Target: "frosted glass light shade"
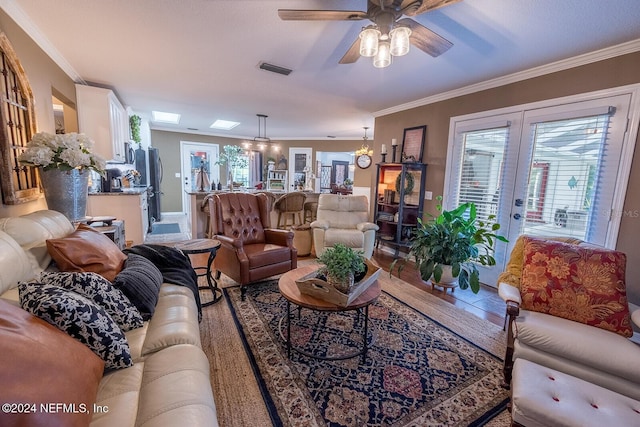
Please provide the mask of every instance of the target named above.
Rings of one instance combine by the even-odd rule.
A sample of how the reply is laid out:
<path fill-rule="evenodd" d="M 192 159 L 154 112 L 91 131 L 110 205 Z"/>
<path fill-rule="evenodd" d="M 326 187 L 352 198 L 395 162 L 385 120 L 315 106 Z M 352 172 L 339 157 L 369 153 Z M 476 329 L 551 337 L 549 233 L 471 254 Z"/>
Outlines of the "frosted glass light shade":
<path fill-rule="evenodd" d="M 378 40 L 380 35 L 380 31 L 374 28 L 369 27 L 362 30 L 359 36 L 361 40 L 360 43 L 360 55 L 366 57 L 373 57 L 377 54 L 378 50 Z"/>
<path fill-rule="evenodd" d="M 373 62 L 374 67 L 378 68 L 382 68 L 387 67 L 391 64 L 392 59 L 390 51 L 390 45 L 389 41 L 380 41 L 378 45 L 378 51 L 376 56 L 374 57 Z"/>
<path fill-rule="evenodd" d="M 409 37 L 411 34 L 411 30 L 407 27 L 397 27 L 390 31 L 391 40 L 390 51 L 391 55 L 396 56 L 401 56 L 405 55 L 409 52 L 410 46 L 410 41 Z"/>

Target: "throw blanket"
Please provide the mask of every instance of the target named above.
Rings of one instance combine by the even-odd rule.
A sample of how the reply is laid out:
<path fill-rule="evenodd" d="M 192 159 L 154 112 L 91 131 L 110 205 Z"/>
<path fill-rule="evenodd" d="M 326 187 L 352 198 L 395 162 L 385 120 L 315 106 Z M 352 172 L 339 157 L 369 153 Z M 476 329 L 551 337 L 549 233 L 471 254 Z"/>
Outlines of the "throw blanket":
<path fill-rule="evenodd" d="M 162 274 L 164 282 L 187 287 L 192 290 L 197 304 L 199 321 L 202 316 L 200 295 L 198 290 L 197 277 L 190 261 L 189 257 L 177 249 L 168 246 L 149 244 L 141 244 L 122 251 L 127 254 L 132 253 L 145 257 L 150 261 L 159 269 Z"/>

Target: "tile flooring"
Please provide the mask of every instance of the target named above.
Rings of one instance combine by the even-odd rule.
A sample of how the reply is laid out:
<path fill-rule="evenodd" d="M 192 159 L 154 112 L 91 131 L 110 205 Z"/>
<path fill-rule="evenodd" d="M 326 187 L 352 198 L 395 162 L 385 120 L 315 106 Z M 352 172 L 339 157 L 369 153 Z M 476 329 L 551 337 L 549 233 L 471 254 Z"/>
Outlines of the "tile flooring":
<path fill-rule="evenodd" d="M 162 221 L 156 222 L 160 224 L 178 223 L 181 231 L 180 233 L 154 234 L 148 233 L 145 239 L 145 243 L 150 244 L 154 244 L 173 243 L 190 239 L 191 237 L 188 223 L 186 215 L 182 213 L 162 213 Z"/>

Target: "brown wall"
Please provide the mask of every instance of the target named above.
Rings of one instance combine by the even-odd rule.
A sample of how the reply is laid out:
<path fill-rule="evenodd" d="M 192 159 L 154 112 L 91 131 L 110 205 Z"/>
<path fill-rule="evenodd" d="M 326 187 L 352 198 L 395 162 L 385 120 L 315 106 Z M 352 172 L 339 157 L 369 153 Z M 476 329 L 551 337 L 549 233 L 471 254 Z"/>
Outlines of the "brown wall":
<path fill-rule="evenodd" d="M 4 32 L 11 43 L 15 52 L 25 71 L 33 92 L 35 100 L 36 128 L 40 131 L 55 132 L 55 127 L 52 103 L 52 95 L 54 91 L 60 99 L 75 105 L 76 100 L 74 83 L 35 43 L 4 11 L 0 10 L 0 31 Z M 14 216 L 40 209 L 47 208 L 43 196 L 39 200 L 24 204 L 12 206 L 1 204 L 0 209 L 0 217 Z"/>
<path fill-rule="evenodd" d="M 182 212 L 181 197 L 183 189 L 182 184 L 182 178 L 176 178 L 175 174 L 181 172 L 180 147 L 180 141 L 211 143 L 219 144 L 221 148 L 225 145 L 239 145 L 245 140 L 230 138 L 165 131 L 151 130 L 151 142 L 152 146 L 159 149 L 162 158 L 164 174 L 161 189 L 163 195 L 161 208 L 163 212 Z M 316 151 L 352 152 L 361 147 L 363 141 L 355 140 L 331 140 L 327 141 L 317 140 L 306 140 L 302 141 L 289 140 L 272 142 L 280 146 L 280 152 L 288 156 L 289 147 L 312 148 L 312 158 L 315 158 Z M 365 170 L 356 168 L 354 186 L 370 186 L 370 178 L 371 170 L 376 171 L 373 166 Z M 271 151 L 265 151 L 263 161 L 266 161 L 266 156 L 271 156 L 277 159 L 279 157 Z M 221 169 L 221 177 L 226 176 L 224 165 Z M 374 141 L 370 140 L 368 144 L 372 145 Z"/>
<path fill-rule="evenodd" d="M 618 57 L 531 79 L 423 106 L 377 118 L 375 124 L 376 150 L 379 150 L 379 144 L 385 143 L 389 146 L 392 137 L 402 141 L 403 129 L 427 124 L 427 131 L 423 160 L 428 166 L 426 187 L 434 196 L 443 194 L 449 126 L 451 117 L 501 108 L 632 84 L 640 83 L 640 51 Z M 636 215 L 623 216 L 617 244 L 617 249 L 627 254 L 627 273 L 630 301 L 640 304 L 640 281 L 634 279 L 640 276 L 640 246 L 636 245 L 640 234 L 640 217 Z M 640 150 L 636 150 L 633 159 L 628 190 L 624 207 L 624 212 L 640 212 L 640 193 L 636 190 L 640 182 Z M 426 212 L 435 213 L 435 201 L 426 202 L 425 207 Z"/>

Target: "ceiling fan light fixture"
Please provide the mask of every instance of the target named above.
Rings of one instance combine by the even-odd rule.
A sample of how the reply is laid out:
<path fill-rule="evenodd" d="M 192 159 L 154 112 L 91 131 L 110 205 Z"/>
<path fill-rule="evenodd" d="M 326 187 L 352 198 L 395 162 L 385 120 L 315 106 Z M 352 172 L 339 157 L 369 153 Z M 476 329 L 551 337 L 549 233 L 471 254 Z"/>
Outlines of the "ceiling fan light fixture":
<path fill-rule="evenodd" d="M 359 35 L 360 39 L 360 48 L 359 52 L 361 56 L 366 57 L 373 57 L 377 54 L 378 50 L 378 40 L 380 36 L 380 31 L 372 26 L 368 26 L 363 29 Z"/>
<path fill-rule="evenodd" d="M 390 48 L 390 43 L 387 39 L 378 43 L 378 51 L 376 55 L 373 60 L 374 67 L 379 68 L 383 68 L 387 67 L 391 65 L 392 59 Z"/>
<path fill-rule="evenodd" d="M 390 51 L 391 55 L 396 56 L 401 56 L 405 55 L 409 52 L 410 46 L 410 41 L 411 29 L 407 27 L 403 26 L 399 26 L 390 31 L 390 37 L 391 35 Z"/>

